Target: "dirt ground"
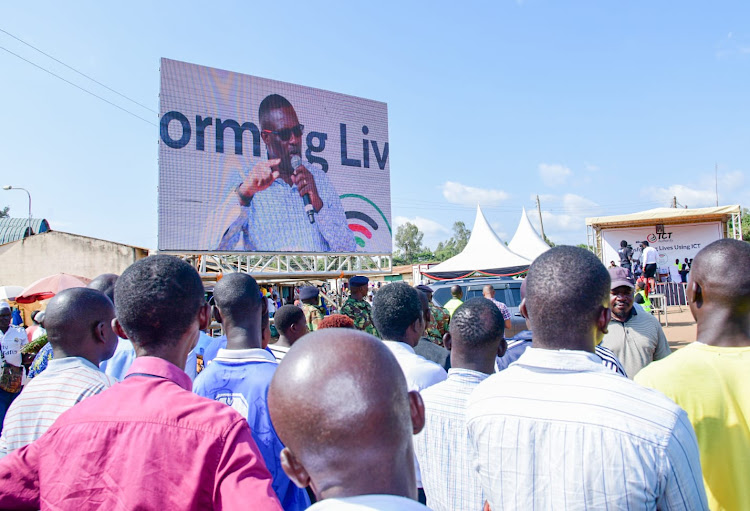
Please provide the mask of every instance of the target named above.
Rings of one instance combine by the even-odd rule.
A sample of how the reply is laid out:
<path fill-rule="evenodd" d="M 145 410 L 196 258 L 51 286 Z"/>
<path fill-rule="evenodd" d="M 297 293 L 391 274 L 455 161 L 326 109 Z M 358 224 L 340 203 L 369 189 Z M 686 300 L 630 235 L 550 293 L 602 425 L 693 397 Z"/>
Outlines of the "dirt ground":
<path fill-rule="evenodd" d="M 676 306 L 672 306 L 668 308 L 668 317 L 669 326 L 665 326 L 665 316 L 661 315 L 661 323 L 670 346 L 674 350 L 696 341 L 696 324 L 687 306 L 682 306 L 680 312 L 680 307 Z"/>

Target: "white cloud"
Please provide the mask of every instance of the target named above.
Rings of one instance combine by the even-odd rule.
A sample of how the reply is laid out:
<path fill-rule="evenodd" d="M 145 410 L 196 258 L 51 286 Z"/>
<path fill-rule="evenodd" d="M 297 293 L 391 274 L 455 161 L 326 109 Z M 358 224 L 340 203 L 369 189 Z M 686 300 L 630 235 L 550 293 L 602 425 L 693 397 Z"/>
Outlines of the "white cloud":
<path fill-rule="evenodd" d="M 588 162 L 584 162 L 584 167 L 587 171 L 592 172 L 596 172 L 600 170 L 600 167 L 596 165 L 592 164 Z"/>
<path fill-rule="evenodd" d="M 489 188 L 478 188 L 462 184 L 457 182 L 448 181 L 443 184 L 442 188 L 443 196 L 449 203 L 458 204 L 469 206 L 475 206 L 479 204 L 486 206 L 493 206 L 498 205 L 509 198 L 509 194 L 502 190 Z"/>
<path fill-rule="evenodd" d="M 553 195 L 549 194 L 539 195 L 542 209 L 542 217 L 546 236 L 557 244 L 578 244 L 586 241 L 585 217 L 600 215 L 603 209 L 596 202 L 579 195 L 569 193 L 562 195 Z M 537 230 L 541 234 L 538 214 L 535 210 L 529 212 L 529 219 Z M 534 200 L 537 196 L 531 196 Z"/>
<path fill-rule="evenodd" d="M 569 168 L 559 164 L 552 164 L 540 163 L 538 167 L 540 177 L 546 186 L 558 186 L 564 184 L 572 174 L 572 172 Z"/>
<path fill-rule="evenodd" d="M 408 222 L 417 226 L 424 235 L 423 240 L 423 245 L 434 249 L 438 242 L 447 240 L 450 236 L 451 231 L 438 222 L 422 217 L 418 216 L 410 218 L 403 216 L 396 216 L 394 220 L 395 225 L 394 236 L 399 226 Z"/>
<path fill-rule="evenodd" d="M 689 208 L 709 207 L 716 205 L 716 179 L 714 174 L 704 174 L 697 183 L 683 184 L 677 184 L 666 187 L 648 187 L 641 190 L 641 195 L 656 201 L 662 202 L 664 207 L 671 205 L 673 197 L 676 197 L 678 203 Z M 745 180 L 743 172 L 737 170 L 719 174 L 718 179 L 719 204 L 729 204 L 737 202 L 742 193 Z"/>

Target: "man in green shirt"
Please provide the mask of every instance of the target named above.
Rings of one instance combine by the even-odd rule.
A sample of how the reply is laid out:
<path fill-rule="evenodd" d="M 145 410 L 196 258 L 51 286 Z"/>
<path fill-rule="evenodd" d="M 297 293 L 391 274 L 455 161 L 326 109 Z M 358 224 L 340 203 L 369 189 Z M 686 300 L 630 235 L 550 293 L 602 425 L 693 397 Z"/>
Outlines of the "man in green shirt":
<path fill-rule="evenodd" d="M 319 291 L 317 287 L 311 286 L 307 286 L 300 289 L 299 294 L 309 331 L 314 331 L 318 329 L 318 325 L 325 316 L 325 308 L 319 304 Z"/>
<path fill-rule="evenodd" d="M 463 296 L 461 287 L 458 285 L 453 285 L 451 288 L 452 299 L 445 303 L 444 307 L 449 313 L 452 316 L 456 309 L 463 303 L 462 296 Z"/>
<path fill-rule="evenodd" d="M 341 308 L 340 313 L 350 318 L 354 321 L 355 328 L 366 332 L 379 338 L 380 336 L 372 320 L 372 310 L 371 306 L 365 299 L 368 293 L 368 287 L 369 279 L 364 276 L 354 276 L 349 279 L 350 296 Z"/>

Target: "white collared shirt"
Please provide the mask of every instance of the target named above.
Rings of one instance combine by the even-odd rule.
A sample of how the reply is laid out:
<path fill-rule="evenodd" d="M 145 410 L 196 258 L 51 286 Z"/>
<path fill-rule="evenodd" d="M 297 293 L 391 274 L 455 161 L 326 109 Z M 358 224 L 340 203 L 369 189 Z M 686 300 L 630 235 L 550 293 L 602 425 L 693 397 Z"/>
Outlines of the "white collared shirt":
<path fill-rule="evenodd" d="M 392 495 L 374 494 L 372 495 L 363 495 L 341 498 L 333 498 L 325 499 L 314 504 L 307 511 L 430 511 L 428 508 L 416 501 L 403 497 Z"/>
<path fill-rule="evenodd" d="M 467 413 L 467 427 L 483 489 L 493 511 L 508 509 L 640 509 L 708 509 L 695 433 L 684 411 L 660 393 L 644 388 L 604 367 L 598 357 L 589 352 L 528 348 L 515 364 L 481 382 L 470 398 Z"/>
<path fill-rule="evenodd" d="M 405 376 L 409 390 L 415 390 L 420 391 L 430 386 L 440 382 L 447 378 L 447 373 L 444 368 L 437 364 L 428 360 L 421 356 L 416 354 L 413 348 L 405 343 L 394 341 L 382 341 L 390 350 L 397 360 Z"/>
<path fill-rule="evenodd" d="M 421 478 L 430 508 L 436 511 L 469 510 L 481 511 L 485 500 L 478 475 L 474 469 L 473 456 L 467 433 L 465 415 L 468 399 L 474 389 L 489 376 L 488 374 L 463 368 L 450 368 L 447 379 L 421 392 L 425 407 L 425 424 L 423 430 L 414 437 L 414 446 L 420 468 Z"/>

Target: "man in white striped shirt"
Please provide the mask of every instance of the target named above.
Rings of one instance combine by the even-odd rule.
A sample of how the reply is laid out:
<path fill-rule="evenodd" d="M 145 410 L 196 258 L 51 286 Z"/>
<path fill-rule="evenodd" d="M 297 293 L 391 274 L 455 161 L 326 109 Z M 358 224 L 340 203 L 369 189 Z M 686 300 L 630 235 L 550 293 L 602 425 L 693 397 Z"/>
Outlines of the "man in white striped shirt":
<path fill-rule="evenodd" d="M 413 438 L 428 506 L 435 511 L 470 510 L 481 510 L 485 500 L 479 478 L 473 466 L 473 458 L 466 429 L 465 415 L 468 398 L 477 385 L 494 372 L 494 361 L 496 356 L 503 353 L 506 345 L 503 335 L 504 317 L 496 305 L 486 298 L 473 298 L 460 305 L 452 317 L 449 335 L 445 339 L 451 347 L 452 366 L 448 371 L 448 379 L 430 387 L 421 392 L 425 407 L 425 425 L 421 433 Z"/>
<path fill-rule="evenodd" d="M 609 325 L 610 276 L 592 252 L 564 245 L 547 251 L 535 260 L 528 273 L 526 301 L 523 305 L 534 333 L 534 347 L 528 348 L 515 364 L 483 381 L 470 396 L 467 412 L 467 427 L 481 483 L 492 510 L 517 509 L 573 509 L 708 510 L 695 434 L 685 412 L 662 394 L 646 389 L 604 367 L 593 350 Z"/>
<path fill-rule="evenodd" d="M 0 458 L 32 442 L 44 434 L 60 415 L 79 402 L 108 388 L 117 381 L 99 371 L 99 364 L 113 355 L 119 339 L 111 326 L 116 313 L 111 300 L 99 291 L 87 288 L 72 288 L 60 292 L 50 301 L 46 310 L 45 321 L 48 337 L 55 356 L 49 361 L 47 369 L 29 382 L 23 391 L 10 407 L 0 439 Z"/>

